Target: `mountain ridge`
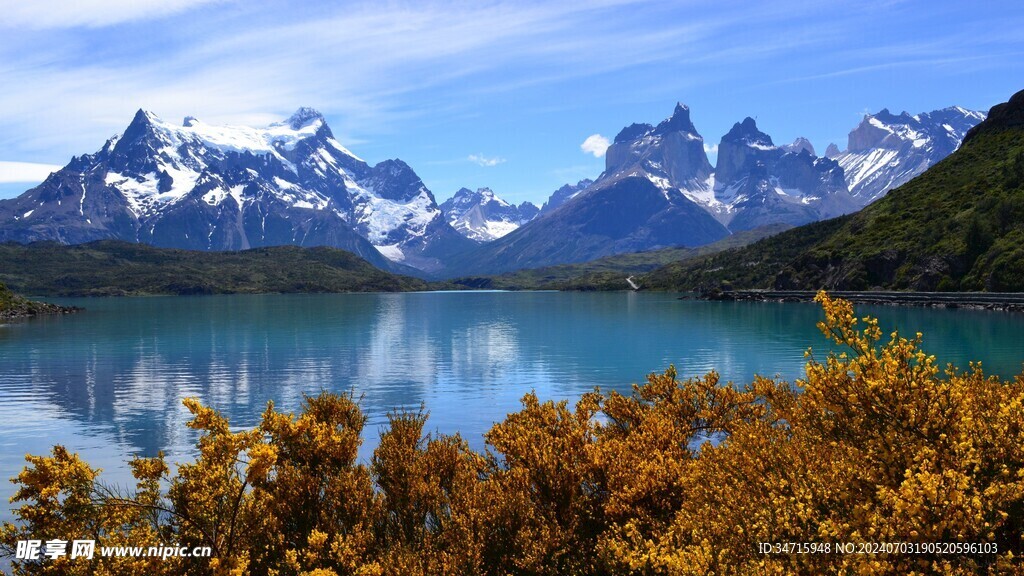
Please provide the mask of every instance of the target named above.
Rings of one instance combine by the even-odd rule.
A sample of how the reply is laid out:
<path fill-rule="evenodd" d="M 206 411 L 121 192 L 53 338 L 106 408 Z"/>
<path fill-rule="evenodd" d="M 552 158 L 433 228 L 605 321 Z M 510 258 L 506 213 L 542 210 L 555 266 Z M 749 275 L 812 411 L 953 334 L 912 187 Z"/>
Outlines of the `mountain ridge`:
<path fill-rule="evenodd" d="M 430 190 L 407 164 L 394 158 L 371 166 L 338 143 L 322 115 L 312 108 L 301 108 L 291 117 L 263 128 L 211 125 L 189 116 L 177 127 L 140 108 L 124 132 L 108 140 L 97 153 L 78 156 L 35 188 L 14 199 L 0 202 L 0 240 L 32 241 L 47 240 L 75 243 L 114 238 L 166 247 L 205 250 L 229 250 L 272 245 L 333 246 L 355 252 L 380 268 L 395 269 L 393 262 L 429 271 L 442 268 L 446 257 L 472 246 L 445 222 Z"/>
<path fill-rule="evenodd" d="M 985 120 L 969 131 L 957 150 L 905 184 L 893 190 L 855 214 L 796 228 L 740 249 L 669 265 L 644 276 L 643 286 L 660 289 L 689 290 L 722 287 L 800 290 L 831 289 L 854 290 L 886 289 L 928 291 L 1024 291 L 1024 165 L 1024 90 L 1013 95 L 1006 103 L 994 106 Z"/>

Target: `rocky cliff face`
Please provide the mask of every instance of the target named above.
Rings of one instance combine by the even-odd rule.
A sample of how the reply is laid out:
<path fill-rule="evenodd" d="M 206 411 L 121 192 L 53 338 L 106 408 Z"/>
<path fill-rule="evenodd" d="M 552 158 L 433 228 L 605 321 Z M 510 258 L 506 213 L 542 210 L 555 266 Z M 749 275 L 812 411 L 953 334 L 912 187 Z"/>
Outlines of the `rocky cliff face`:
<path fill-rule="evenodd" d="M 232 250 L 283 244 L 332 246 L 347 249 L 384 268 L 395 262 L 429 271 L 442 268 L 446 254 L 467 249 L 470 244 L 445 222 L 433 196 L 410 167 L 397 159 L 371 166 L 343 147 L 334 137 L 321 114 L 304 107 L 286 120 L 260 128 L 209 125 L 189 116 L 180 127 L 163 121 L 151 113 L 140 110 L 123 133 L 109 140 L 97 153 L 74 158 L 67 166 L 16 199 L 0 202 L 0 240 L 32 241 L 49 239 L 69 244 L 111 238 L 177 248 L 204 250 Z"/>
<path fill-rule="evenodd" d="M 774 145 L 770 136 L 758 130 L 756 123 L 752 118 L 748 117 L 742 121 L 734 124 L 731 130 L 722 137 L 718 149 L 718 157 L 715 169 L 716 183 L 722 188 L 721 184 L 736 182 L 751 170 L 760 165 L 765 167 L 772 164 L 784 152 Z"/>

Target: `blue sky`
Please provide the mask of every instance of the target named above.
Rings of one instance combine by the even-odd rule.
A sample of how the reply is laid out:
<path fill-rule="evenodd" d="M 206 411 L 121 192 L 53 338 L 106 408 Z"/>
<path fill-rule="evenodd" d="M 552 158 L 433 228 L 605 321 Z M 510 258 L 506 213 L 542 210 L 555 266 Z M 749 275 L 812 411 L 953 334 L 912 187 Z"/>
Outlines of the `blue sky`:
<path fill-rule="evenodd" d="M 855 2 L 681 2 L 614 0 L 583 2 L 265 2 L 254 0 L 0 0 L 0 198 L 17 195 L 76 154 L 96 151 L 109 136 L 122 131 L 140 106 L 170 121 L 192 115 L 211 123 L 264 125 L 288 116 L 299 105 L 321 109 L 341 143 L 372 163 L 397 156 L 412 165 L 441 202 L 459 188 L 488 186 L 507 200 L 541 202 L 559 185 L 601 173 L 600 142 L 632 122 L 657 122 L 670 114 L 677 100 L 689 104 L 696 127 L 712 147 L 733 124 L 749 114 L 778 144 L 805 135 L 821 153 L 830 141 L 845 147 L 846 136 L 863 114 L 885 108 L 918 112 L 954 105 L 985 110 L 1024 87 L 1024 2 Z"/>

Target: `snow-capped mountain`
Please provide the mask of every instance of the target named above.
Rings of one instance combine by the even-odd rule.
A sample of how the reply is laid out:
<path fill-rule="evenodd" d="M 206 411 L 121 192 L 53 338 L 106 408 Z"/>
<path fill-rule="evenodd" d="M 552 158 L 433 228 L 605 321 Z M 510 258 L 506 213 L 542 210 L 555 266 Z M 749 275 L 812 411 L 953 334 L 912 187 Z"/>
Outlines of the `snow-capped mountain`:
<path fill-rule="evenodd" d="M 844 169 L 847 184 L 851 193 L 861 206 L 876 200 L 890 190 L 907 182 L 950 154 L 958 148 L 968 130 L 985 119 L 986 114 L 956 106 L 914 115 L 903 112 L 897 116 L 884 109 L 876 114 L 865 116 L 861 123 L 849 133 L 847 150 L 832 154 Z"/>
<path fill-rule="evenodd" d="M 718 202 L 707 207 L 733 232 L 779 223 L 798 225 L 855 211 L 858 206 L 846 189 L 842 169 L 836 161 L 814 156 L 812 145 L 805 139 L 799 138 L 791 145 L 775 146 L 770 136 L 758 130 L 755 121 L 749 117 L 736 124 L 720 141 L 715 172 L 714 199 Z"/>
<path fill-rule="evenodd" d="M 504 236 L 531 220 L 539 213 L 540 209 L 530 202 L 524 202 L 517 206 L 507 202 L 496 195 L 488 188 L 479 188 L 475 192 L 462 187 L 450 198 L 441 204 L 440 208 L 447 222 L 458 232 L 469 239 L 479 242 L 487 242 Z"/>
<path fill-rule="evenodd" d="M 111 138 L 97 153 L 73 158 L 68 165 L 16 199 L 0 202 L 0 240 L 32 241 L 49 239 L 72 244 L 110 237 L 168 247 L 204 250 L 228 250 L 282 244 L 333 246 L 348 249 L 382 267 L 393 261 L 425 270 L 440 269 L 446 254 L 466 248 L 468 243 L 446 223 L 433 196 L 412 169 L 401 160 L 389 160 L 371 166 L 339 144 L 319 112 L 302 107 L 288 119 L 263 128 L 210 125 L 188 116 L 181 126 L 166 122 L 140 109 L 123 134 Z"/>

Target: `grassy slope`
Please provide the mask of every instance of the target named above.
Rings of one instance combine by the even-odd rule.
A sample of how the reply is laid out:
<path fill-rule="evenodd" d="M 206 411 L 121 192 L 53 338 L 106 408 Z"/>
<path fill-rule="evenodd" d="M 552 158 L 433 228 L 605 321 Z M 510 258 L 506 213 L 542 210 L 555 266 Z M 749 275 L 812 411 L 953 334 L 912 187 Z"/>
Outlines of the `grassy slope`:
<path fill-rule="evenodd" d="M 381 271 L 350 252 L 329 248 L 303 248 L 287 246 L 256 249 L 238 252 L 199 252 L 158 248 L 116 241 L 101 241 L 83 245 L 65 246 L 54 243 L 23 245 L 12 243 L 0 244 L 0 280 L 18 292 L 28 294 L 65 296 L 78 295 L 125 295 L 382 291 L 422 290 L 428 286 L 424 281 Z"/>
<path fill-rule="evenodd" d="M 610 256 L 583 263 L 561 265 L 522 270 L 495 276 L 465 277 L 452 280 L 448 284 L 453 287 L 519 290 L 540 289 L 565 290 L 622 290 L 630 288 L 626 281 L 626 277 L 639 275 L 675 261 L 718 252 L 747 244 L 788 229 L 788 225 L 778 224 L 735 234 L 712 244 L 695 248 L 671 248 Z"/>
<path fill-rule="evenodd" d="M 858 290 L 871 289 L 1024 291 L 1024 128 L 989 126 L 975 134 L 962 148 L 915 179 L 850 217 L 799 227 L 741 249 L 678 262 L 652 272 L 640 280 L 644 286 L 657 289 L 690 290 L 726 285 L 735 288 L 819 289 L 824 288 Z"/>

